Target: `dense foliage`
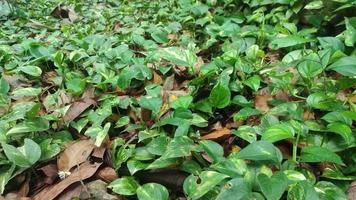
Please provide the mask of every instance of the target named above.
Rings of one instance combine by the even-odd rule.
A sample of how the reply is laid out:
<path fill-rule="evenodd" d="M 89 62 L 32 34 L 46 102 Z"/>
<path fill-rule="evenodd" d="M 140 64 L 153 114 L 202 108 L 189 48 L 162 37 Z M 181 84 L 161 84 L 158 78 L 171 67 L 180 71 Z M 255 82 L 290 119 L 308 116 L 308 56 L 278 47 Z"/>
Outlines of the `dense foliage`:
<path fill-rule="evenodd" d="M 144 200 L 164 200 L 171 198 L 234 200 L 240 199 L 297 200 L 347 199 L 347 191 L 351 182 L 356 179 L 356 92 L 356 33 L 355 0 L 169 0 L 144 1 L 134 0 L 81 1 L 71 0 L 59 5 L 59 1 L 30 0 L 26 2 L 11 0 L 0 2 L 0 153 L 0 193 L 4 193 L 14 177 L 22 173 L 32 174 L 31 180 L 37 180 L 33 170 L 40 164 L 55 159 L 66 143 L 85 136 L 95 141 L 95 146 L 108 146 L 111 155 L 108 164 L 115 168 L 120 177 L 109 185 L 108 189 L 114 193 Z M 173 173 L 166 177 L 174 187 L 161 181 L 145 181 L 135 174 L 145 171 L 148 175 L 169 169 Z M 181 185 L 175 178 L 178 174 L 185 178 Z M 68 172 L 59 171 L 60 176 Z"/>

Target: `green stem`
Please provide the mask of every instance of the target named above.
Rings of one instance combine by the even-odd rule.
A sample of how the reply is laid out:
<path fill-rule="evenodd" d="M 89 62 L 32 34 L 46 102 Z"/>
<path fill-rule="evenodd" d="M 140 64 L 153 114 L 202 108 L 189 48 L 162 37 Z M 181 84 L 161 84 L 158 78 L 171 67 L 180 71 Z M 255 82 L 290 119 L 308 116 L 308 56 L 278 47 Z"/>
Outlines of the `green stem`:
<path fill-rule="evenodd" d="M 293 156 L 292 160 L 296 163 L 297 163 L 297 150 L 299 142 L 300 137 L 300 133 L 298 130 L 297 135 L 297 137 L 294 142 L 293 145 L 293 153 L 292 157 Z"/>

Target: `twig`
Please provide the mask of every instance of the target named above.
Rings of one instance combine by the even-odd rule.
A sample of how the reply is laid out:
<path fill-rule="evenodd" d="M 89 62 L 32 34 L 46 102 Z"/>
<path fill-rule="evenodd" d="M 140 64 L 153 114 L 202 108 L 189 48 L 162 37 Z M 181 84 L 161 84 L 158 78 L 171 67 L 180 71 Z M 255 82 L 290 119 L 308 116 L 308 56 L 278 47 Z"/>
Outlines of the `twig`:
<path fill-rule="evenodd" d="M 83 187 L 89 198 L 90 200 L 91 195 L 88 189 L 84 183 L 82 179 L 82 176 L 81 176 L 79 164 L 77 162 L 76 166 L 77 164 L 78 175 L 79 173 L 79 178 L 80 182 Z"/>

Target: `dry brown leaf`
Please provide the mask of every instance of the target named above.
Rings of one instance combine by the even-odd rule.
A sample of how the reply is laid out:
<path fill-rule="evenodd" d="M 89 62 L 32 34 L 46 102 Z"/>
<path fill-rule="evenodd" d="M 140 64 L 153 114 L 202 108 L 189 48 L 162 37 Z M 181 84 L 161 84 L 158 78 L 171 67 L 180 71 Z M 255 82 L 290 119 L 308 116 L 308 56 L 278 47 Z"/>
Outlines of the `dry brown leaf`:
<path fill-rule="evenodd" d="M 145 108 L 141 108 L 141 118 L 143 122 L 145 122 L 146 125 L 150 124 L 152 111 L 150 110 Z"/>
<path fill-rule="evenodd" d="M 356 95 L 352 95 L 348 97 L 348 101 L 352 103 L 356 103 Z"/>
<path fill-rule="evenodd" d="M 348 191 L 348 199 L 351 200 L 356 200 L 356 181 L 353 181 L 350 185 Z"/>
<path fill-rule="evenodd" d="M 103 159 L 106 149 L 107 148 L 101 147 L 95 147 L 94 152 L 93 150 L 92 156 L 96 158 Z"/>
<path fill-rule="evenodd" d="M 58 169 L 56 164 L 50 164 L 46 165 L 38 169 L 38 170 L 43 172 L 46 177 L 44 178 L 44 182 L 47 184 L 52 184 L 54 182 L 58 175 Z"/>
<path fill-rule="evenodd" d="M 303 120 L 314 120 L 315 118 L 314 112 L 311 110 L 308 109 L 304 111 L 302 117 Z"/>
<path fill-rule="evenodd" d="M 65 150 L 59 155 L 57 162 L 58 170 L 61 171 L 67 172 L 68 171 L 73 167 L 86 161 L 89 156 L 93 150 L 95 146 L 94 147 L 94 142 L 90 140 L 78 140 L 80 141 L 73 142 L 67 145 L 66 146 Z"/>
<path fill-rule="evenodd" d="M 71 200 L 75 197 L 79 197 L 83 189 L 83 185 L 80 183 L 75 183 L 77 184 L 73 184 L 67 188 L 60 194 L 56 200 Z"/>
<path fill-rule="evenodd" d="M 96 102 L 93 98 L 94 96 L 94 92 L 95 88 L 93 87 L 88 87 L 82 96 L 82 99 L 78 101 L 73 103 L 63 117 L 63 119 L 62 119 L 64 123 L 68 123 L 72 121 L 76 118 L 89 107 L 96 104 Z"/>
<path fill-rule="evenodd" d="M 170 76 L 168 76 L 165 80 L 165 81 L 163 85 L 163 88 L 162 89 L 166 91 L 168 91 L 173 90 L 175 82 L 175 78 L 174 74 Z"/>
<path fill-rule="evenodd" d="M 259 93 L 255 95 L 254 104 L 256 109 L 262 112 L 268 112 L 270 108 L 269 107 L 267 102 L 272 99 L 272 96 L 271 96 L 265 92 L 259 92 Z"/>
<path fill-rule="evenodd" d="M 202 140 L 212 140 L 219 139 L 223 137 L 229 136 L 231 134 L 231 130 L 226 128 L 221 128 L 223 129 L 219 129 L 211 132 L 201 137 Z"/>
<path fill-rule="evenodd" d="M 200 71 L 201 66 L 203 66 L 205 64 L 203 59 L 201 59 L 203 58 L 199 56 L 196 63 L 194 65 L 194 70 L 197 75 Z"/>
<path fill-rule="evenodd" d="M 162 79 L 161 76 L 154 71 L 153 72 L 153 80 L 152 78 L 153 82 L 153 83 L 157 84 L 161 84 L 162 83 Z"/>
<path fill-rule="evenodd" d="M 117 179 L 118 177 L 117 173 L 116 172 L 113 168 L 109 167 L 106 167 L 102 169 L 97 172 L 97 177 L 102 180 L 109 183 Z"/>
<path fill-rule="evenodd" d="M 55 198 L 60 194 L 68 187 L 72 184 L 80 181 L 84 180 L 93 176 L 102 163 L 96 163 L 92 164 L 88 161 L 75 168 L 74 170 L 69 176 L 58 183 L 49 187 L 46 188 L 34 196 L 33 195 L 33 200 L 51 200 Z"/>
<path fill-rule="evenodd" d="M 344 90 L 339 91 L 336 95 L 336 99 L 340 100 L 341 101 L 346 101 L 347 99 L 347 92 Z"/>
<path fill-rule="evenodd" d="M 168 34 L 167 37 L 169 40 L 176 40 L 178 38 L 177 34 Z"/>
<path fill-rule="evenodd" d="M 75 12 L 73 8 L 66 6 L 65 5 L 61 3 L 52 11 L 51 15 L 54 17 L 62 19 L 69 19 L 70 22 L 74 22 L 79 19 L 79 17 Z"/>
<path fill-rule="evenodd" d="M 7 195 L 6 193 L 4 200 L 31 200 L 31 198 L 27 197 L 22 197 L 20 196 L 16 193 L 8 193 Z M 2 200 L 2 198 L 0 198 L 0 200 Z"/>

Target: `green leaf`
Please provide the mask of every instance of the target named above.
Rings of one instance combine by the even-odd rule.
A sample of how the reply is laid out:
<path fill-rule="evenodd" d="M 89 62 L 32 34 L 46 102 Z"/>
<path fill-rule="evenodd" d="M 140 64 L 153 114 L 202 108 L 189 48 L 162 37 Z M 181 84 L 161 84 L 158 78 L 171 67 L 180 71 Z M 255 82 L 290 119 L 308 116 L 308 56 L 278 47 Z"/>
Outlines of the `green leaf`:
<path fill-rule="evenodd" d="M 222 146 L 215 142 L 210 140 L 202 140 L 204 141 L 200 141 L 200 145 L 204 150 L 207 154 L 207 155 L 213 159 L 214 163 L 216 163 L 220 161 L 224 158 L 224 151 L 222 147 Z"/>
<path fill-rule="evenodd" d="M 247 85 L 249 87 L 254 91 L 258 91 L 258 90 L 260 87 L 261 78 L 259 76 L 255 75 L 256 76 L 253 76 L 249 78 L 248 79 L 243 81 L 243 84 Z"/>
<path fill-rule="evenodd" d="M 311 39 L 307 39 L 300 36 L 294 35 L 289 35 L 291 36 L 282 37 L 273 39 L 271 43 L 271 45 L 273 49 L 277 49 L 294 46 L 297 45 L 306 43 L 312 41 Z"/>
<path fill-rule="evenodd" d="M 16 165 L 12 165 L 9 167 L 2 167 L 0 173 L 0 194 L 3 194 L 5 189 L 6 184 L 7 184 L 10 180 L 11 179 L 16 167 Z"/>
<path fill-rule="evenodd" d="M 168 143 L 166 152 L 162 155 L 162 158 L 166 159 L 169 158 L 174 158 L 188 156 L 192 153 L 190 152 L 196 150 L 196 147 L 194 143 L 189 137 L 185 136 L 179 136 L 174 138 Z"/>
<path fill-rule="evenodd" d="M 250 144 L 244 148 L 239 152 L 237 156 L 241 159 L 245 159 L 257 161 L 271 161 L 274 163 L 280 163 L 282 160 L 282 154 L 279 149 L 275 147 L 272 143 L 265 141 L 257 141 Z"/>
<path fill-rule="evenodd" d="M 42 89 L 40 88 L 34 88 L 28 87 L 30 88 L 19 88 L 15 89 L 12 93 L 13 96 L 18 97 L 22 97 L 26 96 L 33 97 L 37 96 L 41 93 Z"/>
<path fill-rule="evenodd" d="M 199 174 L 199 176 L 191 175 L 186 178 L 183 185 L 183 189 L 187 196 L 193 200 L 199 199 L 201 197 L 207 193 L 223 180 L 229 176 L 227 176 L 222 174 L 214 171 L 204 171 Z M 198 182 L 199 179 L 199 184 Z"/>
<path fill-rule="evenodd" d="M 266 129 L 262 136 L 261 140 L 265 140 L 273 143 L 281 140 L 293 138 L 294 136 L 294 128 L 285 123 L 282 124 L 277 124 L 270 127 Z"/>
<path fill-rule="evenodd" d="M 321 9 L 323 6 L 323 1 L 321 0 L 317 0 L 313 1 L 307 4 L 304 8 L 308 10 L 312 10 Z"/>
<path fill-rule="evenodd" d="M 147 109 L 151 110 L 155 113 L 159 113 L 160 109 L 162 105 L 162 98 L 158 97 L 146 96 L 141 96 L 139 102 L 140 106 Z"/>
<path fill-rule="evenodd" d="M 188 109 L 191 104 L 193 100 L 193 97 L 190 95 L 186 96 L 182 96 L 180 97 L 172 103 L 171 107 L 175 109 L 179 108 L 183 108 Z"/>
<path fill-rule="evenodd" d="M 218 196 L 217 195 L 216 200 L 242 200 L 251 199 L 252 191 L 250 190 L 252 190 L 249 184 L 242 178 L 234 178 L 226 183 L 226 184 L 222 189 Z"/>
<path fill-rule="evenodd" d="M 52 158 L 58 154 L 59 154 L 61 150 L 61 146 L 60 145 L 56 143 L 52 143 L 52 138 L 48 139 L 47 139 L 41 142 L 39 145 L 41 149 L 41 159 L 39 160 L 46 160 Z"/>
<path fill-rule="evenodd" d="M 4 94 L 5 95 L 9 92 L 10 88 L 9 84 L 2 76 L 0 79 L 0 94 Z"/>
<path fill-rule="evenodd" d="M 322 178 L 323 177 L 330 179 L 336 180 L 351 181 L 356 180 L 356 176 L 345 176 L 339 169 L 335 168 L 325 168 L 322 174 Z"/>
<path fill-rule="evenodd" d="M 301 161 L 304 162 L 312 162 L 310 163 L 319 162 L 330 162 L 338 164 L 343 164 L 343 162 L 339 156 L 333 152 L 325 148 L 317 146 L 313 146 L 311 147 L 306 147 L 302 148 L 301 155 Z"/>
<path fill-rule="evenodd" d="M 34 164 L 40 159 L 41 155 L 41 149 L 39 145 L 32 140 L 25 137 L 24 141 L 24 145 L 20 147 L 16 148 L 14 146 L 3 143 L 2 145 L 6 156 L 7 156 L 9 160 L 18 166 L 27 168 L 32 166 Z"/>
<path fill-rule="evenodd" d="M 98 132 L 95 138 L 95 146 L 100 147 L 104 141 L 108 136 L 108 132 L 110 128 L 111 124 L 109 121 L 108 123 L 106 123 L 104 127 Z"/>
<path fill-rule="evenodd" d="M 304 58 L 297 66 L 297 68 L 300 74 L 305 78 L 312 78 L 318 75 L 323 72 L 323 67 L 319 58 L 317 54 L 316 53 L 312 53 L 304 57 Z"/>
<path fill-rule="evenodd" d="M 181 66 L 189 67 L 193 67 L 193 66 L 197 60 L 197 56 L 192 51 L 184 49 L 177 47 L 168 47 L 166 48 L 161 48 L 158 52 L 158 56 L 173 63 L 174 64 Z"/>
<path fill-rule="evenodd" d="M 130 159 L 127 163 L 127 167 L 131 175 L 133 175 L 138 171 L 145 169 L 150 164 L 144 163 L 142 162 L 134 159 Z"/>
<path fill-rule="evenodd" d="M 223 84 L 220 80 L 213 88 L 208 98 L 210 103 L 214 106 L 221 109 L 222 108 L 224 108 L 229 105 L 231 96 L 231 93 L 227 85 Z"/>
<path fill-rule="evenodd" d="M 288 194 L 287 199 L 290 200 L 319 200 L 318 194 L 316 192 L 312 184 L 309 182 L 305 180 L 306 181 L 300 181 L 290 186 L 288 190 Z"/>
<path fill-rule="evenodd" d="M 346 57 L 344 57 L 338 60 L 331 65 L 327 67 L 327 70 L 332 70 L 337 72 L 345 76 L 356 76 L 356 57 L 350 56 Z"/>
<path fill-rule="evenodd" d="M 66 81 L 66 86 L 69 91 L 70 92 L 77 95 L 82 93 L 84 90 L 86 86 L 86 82 L 85 79 L 79 78 L 76 78 Z"/>
<path fill-rule="evenodd" d="M 238 130 L 233 130 L 233 134 L 246 141 L 250 143 L 251 143 L 257 140 L 257 137 L 256 130 L 252 127 L 245 125 L 241 125 L 243 126 L 239 126 Z"/>
<path fill-rule="evenodd" d="M 328 132 L 332 132 L 338 134 L 342 136 L 346 142 L 346 143 L 350 144 L 353 138 L 352 131 L 349 126 L 346 125 L 342 123 L 336 122 L 328 124 L 327 129 Z"/>
<path fill-rule="evenodd" d="M 21 133 L 34 132 L 38 132 L 45 131 L 49 129 L 49 121 L 43 118 L 37 118 L 33 119 L 27 120 L 21 123 L 16 125 L 7 132 L 6 135 L 11 136 Z"/>
<path fill-rule="evenodd" d="M 129 124 L 130 120 L 131 119 L 127 116 L 125 116 L 121 117 L 117 122 L 116 121 L 115 128 L 119 128 L 124 126 L 128 124 Z"/>
<path fill-rule="evenodd" d="M 288 180 L 286 176 L 283 172 L 278 172 L 269 177 L 265 174 L 262 173 L 258 175 L 257 180 L 260 187 L 264 195 L 266 196 L 267 200 L 279 200 L 287 188 L 288 186 Z"/>
<path fill-rule="evenodd" d="M 155 183 L 148 183 L 139 187 L 136 192 L 137 192 L 137 196 L 139 200 L 168 200 L 169 194 L 167 189 L 163 186 L 159 184 Z"/>
<path fill-rule="evenodd" d="M 326 49 L 331 48 L 334 52 L 340 50 L 340 51 L 344 51 L 345 48 L 344 45 L 341 40 L 335 37 L 318 37 L 319 42 L 324 49 Z"/>
<path fill-rule="evenodd" d="M 233 116 L 234 121 L 238 121 L 246 119 L 251 116 L 257 115 L 261 114 L 261 112 L 253 108 L 248 107 L 244 107 L 246 108 L 243 108 L 237 113 Z"/>
<path fill-rule="evenodd" d="M 40 68 L 36 66 L 29 65 L 27 66 L 22 66 L 18 68 L 21 71 L 27 74 L 32 76 L 37 77 L 41 76 L 42 72 L 41 68 Z"/>
<path fill-rule="evenodd" d="M 109 188 L 114 192 L 121 195 L 132 195 L 136 194 L 136 191 L 139 186 L 138 182 L 132 177 L 125 176 L 118 179 L 117 179 L 109 184 L 108 187 Z"/>
<path fill-rule="evenodd" d="M 150 164 L 149 165 L 146 169 L 159 169 L 174 165 L 176 165 L 178 163 L 178 159 L 176 158 L 170 158 L 166 159 L 161 157 L 162 158 L 157 159 L 153 162 Z"/>
<path fill-rule="evenodd" d="M 345 18 L 345 21 L 346 29 L 344 33 L 345 37 L 345 42 L 346 46 L 353 47 L 356 42 L 356 26 L 355 21 L 356 21 L 354 17 L 352 18 Z"/>
<path fill-rule="evenodd" d="M 169 41 L 167 32 L 160 29 L 157 29 L 151 33 L 151 36 L 156 42 L 164 44 L 162 43 L 168 43 Z"/>
<path fill-rule="evenodd" d="M 335 185 L 333 183 L 324 181 L 319 181 L 315 186 L 317 192 L 318 192 L 320 199 L 325 200 L 346 200 L 348 199 L 344 191 Z"/>

